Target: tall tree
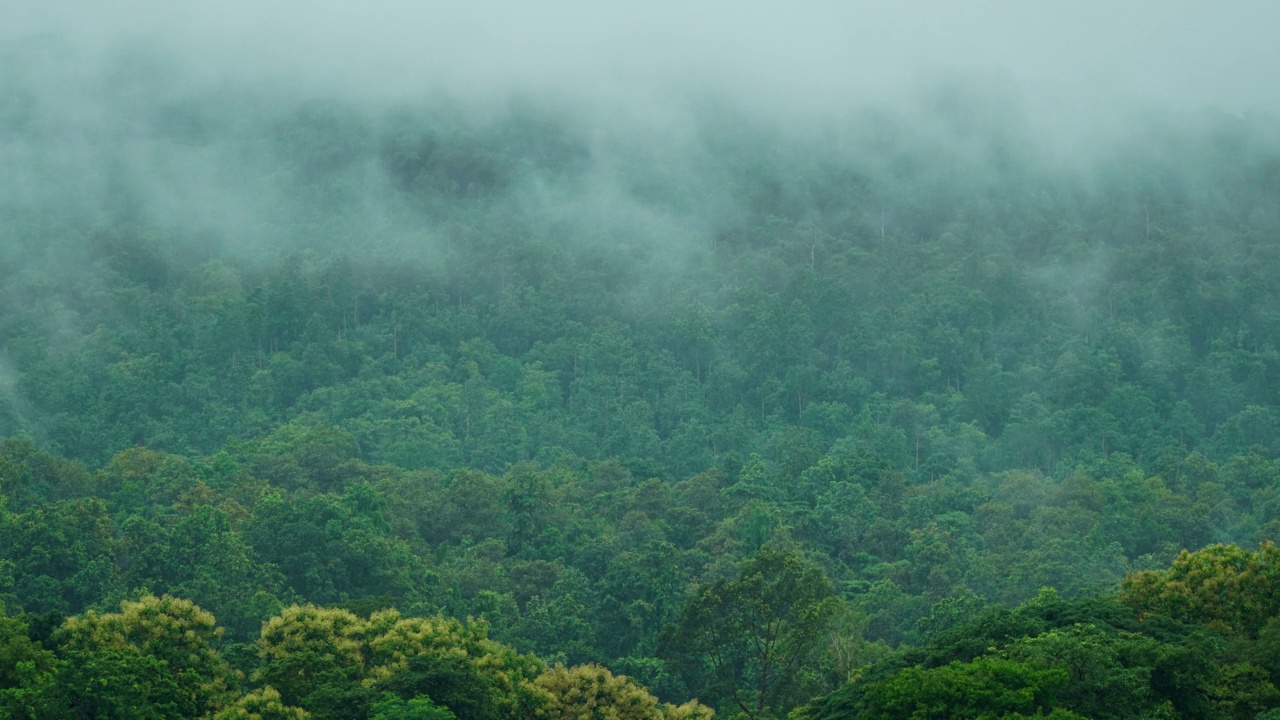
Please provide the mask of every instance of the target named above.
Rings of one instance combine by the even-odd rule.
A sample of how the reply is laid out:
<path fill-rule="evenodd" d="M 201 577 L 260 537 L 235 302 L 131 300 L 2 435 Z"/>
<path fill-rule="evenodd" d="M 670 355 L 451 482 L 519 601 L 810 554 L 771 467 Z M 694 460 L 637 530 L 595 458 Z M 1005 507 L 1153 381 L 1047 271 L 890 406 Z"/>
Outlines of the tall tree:
<path fill-rule="evenodd" d="M 736 578 L 714 582 L 697 590 L 687 602 L 678 621 L 667 628 L 663 643 L 666 654 L 686 671 L 692 685 L 726 700 L 751 718 L 771 717 L 783 712 L 807 690 L 803 678 L 805 663 L 819 651 L 839 604 L 823 571 L 793 550 L 764 547 L 742 566 Z"/>

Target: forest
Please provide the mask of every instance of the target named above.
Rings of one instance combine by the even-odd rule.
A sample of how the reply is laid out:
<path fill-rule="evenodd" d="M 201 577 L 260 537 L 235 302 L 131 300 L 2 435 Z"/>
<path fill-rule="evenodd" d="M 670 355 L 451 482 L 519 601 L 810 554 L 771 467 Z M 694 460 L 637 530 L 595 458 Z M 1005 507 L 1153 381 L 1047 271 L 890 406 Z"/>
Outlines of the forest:
<path fill-rule="evenodd" d="M 0 105 L 0 716 L 18 719 L 395 720 L 851 720 L 863 718 L 1280 718 L 1280 305 L 1280 119 L 1260 112 L 1134 116 L 1127 131 L 1085 147 L 1049 148 L 1013 98 L 980 85 L 944 82 L 905 103 L 790 124 L 712 94 L 652 116 L 518 93 L 484 101 L 440 95 L 383 104 L 193 81 L 142 51 L 92 73 L 67 70 L 56 46 L 1 46 Z M 72 88 L 61 96 L 42 86 L 53 75 Z"/>

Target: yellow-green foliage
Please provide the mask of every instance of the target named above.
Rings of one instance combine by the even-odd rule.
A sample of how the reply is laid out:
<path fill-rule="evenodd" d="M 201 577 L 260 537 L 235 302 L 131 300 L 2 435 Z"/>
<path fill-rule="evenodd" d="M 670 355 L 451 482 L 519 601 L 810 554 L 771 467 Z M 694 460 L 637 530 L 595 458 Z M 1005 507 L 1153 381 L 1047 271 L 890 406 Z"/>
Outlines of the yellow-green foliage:
<path fill-rule="evenodd" d="M 712 710 L 694 701 L 678 706 L 662 703 L 639 684 L 597 665 L 549 668 L 539 659 L 487 638 L 487 624 L 444 617 L 403 617 L 397 610 L 382 610 L 365 619 L 347 610 L 294 604 L 263 624 L 257 646 L 261 664 L 253 679 L 259 687 L 237 698 L 232 688 L 242 677 L 223 659 L 215 646 L 222 633 L 213 615 L 186 599 L 150 596 L 122 603 L 121 612 L 101 614 L 93 611 L 66 619 L 62 629 L 63 647 L 70 651 L 103 658 L 116 651 L 144 655 L 164 661 L 162 673 L 180 678 L 181 692 L 191 700 L 183 714 L 215 720 L 306 720 L 312 717 L 335 717 L 333 704 L 313 708 L 316 690 L 355 694 L 348 697 L 411 699 L 425 690 L 420 684 L 423 659 L 429 668 L 463 668 L 453 696 L 460 703 L 472 702 L 501 718 L 561 720 L 711 720 Z M 457 695 L 458 688 L 467 688 L 472 694 Z M 433 697 L 441 685 L 427 688 Z M 454 702 L 446 695 L 432 700 Z"/>
<path fill-rule="evenodd" d="M 214 715 L 211 720 L 307 720 L 312 716 L 303 709 L 284 705 L 279 694 L 273 687 L 267 686 L 241 697 L 231 706 Z"/>
<path fill-rule="evenodd" d="M 429 618 L 403 618 L 396 610 L 385 610 L 372 615 L 368 623 L 375 632 L 370 634 L 367 645 L 371 651 L 372 673 L 376 675 L 386 675 L 403 666 L 410 657 L 426 652 L 478 656 L 498 643 L 486 640 L 486 627 L 477 623 L 466 625 L 454 619 L 441 616 Z"/>
<path fill-rule="evenodd" d="M 320 607 L 308 604 L 290 606 L 264 624 L 258 641 L 259 653 L 263 660 L 284 659 L 291 655 L 306 651 L 314 651 L 332 659 L 336 663 L 354 668 L 363 665 L 361 633 L 367 629 L 367 622 L 347 610 Z"/>
<path fill-rule="evenodd" d="M 1185 622 L 1201 624 L 1226 633 L 1255 636 L 1268 620 L 1280 613 L 1280 549 L 1268 542 L 1263 544 L 1256 552 L 1243 549 L 1235 545 L 1214 545 L 1195 552 L 1182 551 L 1168 570 L 1137 572 L 1124 579 L 1120 599 L 1142 614 L 1162 614 Z"/>
<path fill-rule="evenodd" d="M 465 623 L 444 616 L 403 618 L 396 610 L 386 610 L 370 616 L 366 650 L 371 663 L 368 675 L 370 681 L 387 679 L 406 666 L 410 658 L 424 654 L 447 655 L 468 659 L 477 671 L 492 680 L 497 706 L 509 712 L 531 711 L 545 702 L 544 694 L 531 681 L 546 667 L 536 656 L 519 654 L 510 647 L 487 638 L 487 626 L 482 622 L 472 621 Z"/>
<path fill-rule="evenodd" d="M 67 618 L 62 627 L 64 648 L 86 652 L 99 652 L 105 650 L 130 650 L 162 660 L 167 663 L 171 673 L 183 683 L 191 683 L 184 689 L 193 695 L 198 706 L 215 709 L 228 699 L 230 687 L 239 675 L 220 655 L 213 644 L 222 636 L 222 629 L 216 626 L 214 616 L 189 600 L 167 596 L 162 597 L 146 596 L 136 601 L 126 601 L 121 604 L 121 612 L 101 614 L 94 611 Z"/>
<path fill-rule="evenodd" d="M 615 676 L 607 668 L 592 664 L 568 668 L 558 664 L 537 677 L 536 684 L 549 693 L 550 699 L 543 711 L 549 720 L 708 720 L 714 715 L 710 709 L 692 701 L 678 707 L 670 704 L 659 704 L 657 698 L 625 676 Z"/>
<path fill-rule="evenodd" d="M 299 703 L 318 683 L 338 680 L 371 688 L 394 681 L 397 675 L 405 671 L 413 658 L 428 655 L 462 660 L 488 681 L 493 705 L 510 718 L 530 715 L 545 703 L 548 696 L 532 682 L 546 667 L 536 656 L 519 654 L 510 647 L 487 638 L 487 626 L 480 622 L 463 622 L 441 616 L 425 618 L 403 618 L 397 610 L 382 610 L 365 620 L 346 610 L 295 604 L 264 624 L 258 646 L 263 665 L 254 678 L 279 688 L 286 703 Z"/>

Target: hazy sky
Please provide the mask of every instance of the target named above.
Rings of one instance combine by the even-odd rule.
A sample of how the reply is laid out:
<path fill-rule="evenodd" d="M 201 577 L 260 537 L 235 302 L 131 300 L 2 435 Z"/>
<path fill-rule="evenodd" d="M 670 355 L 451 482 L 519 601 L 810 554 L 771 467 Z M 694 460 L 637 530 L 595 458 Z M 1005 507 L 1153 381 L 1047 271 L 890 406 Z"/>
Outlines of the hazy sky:
<path fill-rule="evenodd" d="M 1280 3 L 1273 0 L 1082 0 L 1043 2 L 1032 0 L 899 0 L 895 2 L 674 2 L 616 3 L 561 0 L 538 2 L 414 2 L 390 0 L 283 2 L 231 0 L 204 2 L 16 0 L 0 4 L 0 33 L 9 38 L 53 31 L 87 47 L 141 37 L 158 38 L 202 68 L 393 93 L 417 91 L 426 81 L 488 90 L 510 84 L 548 83 L 561 89 L 626 87 L 684 79 L 710 81 L 767 102 L 846 102 L 950 72 L 988 76 L 1011 82 L 1028 94 L 1102 109 L 1125 98 L 1243 111 L 1253 107 L 1280 111 L 1280 46 L 1274 31 L 1280 24 Z"/>

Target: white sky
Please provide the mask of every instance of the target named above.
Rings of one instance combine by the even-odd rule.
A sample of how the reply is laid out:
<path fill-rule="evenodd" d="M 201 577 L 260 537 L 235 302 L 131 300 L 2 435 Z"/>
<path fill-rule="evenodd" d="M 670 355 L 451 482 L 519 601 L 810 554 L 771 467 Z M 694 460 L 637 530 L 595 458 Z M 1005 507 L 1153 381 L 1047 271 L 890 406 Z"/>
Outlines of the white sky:
<path fill-rule="evenodd" d="M 389 93 L 415 92 L 428 83 L 485 90 L 536 83 L 567 91 L 606 88 L 611 90 L 694 78 L 765 102 L 840 103 L 888 92 L 943 74 L 971 74 L 1009 80 L 1030 96 L 1100 111 L 1131 99 L 1192 108 L 1210 106 L 1237 113 L 1253 108 L 1280 112 L 1280 0 L 1071 0 L 900 0 L 896 2 L 615 2 L 568 0 L 410 2 L 406 0 L 283 2 L 236 0 L 213 2 L 11 0 L 0 4 L 0 38 L 58 33 L 85 47 L 115 45 L 137 38 L 158 38 L 207 71 L 293 79 L 353 90 Z"/>

